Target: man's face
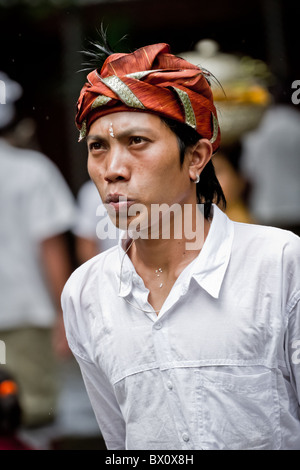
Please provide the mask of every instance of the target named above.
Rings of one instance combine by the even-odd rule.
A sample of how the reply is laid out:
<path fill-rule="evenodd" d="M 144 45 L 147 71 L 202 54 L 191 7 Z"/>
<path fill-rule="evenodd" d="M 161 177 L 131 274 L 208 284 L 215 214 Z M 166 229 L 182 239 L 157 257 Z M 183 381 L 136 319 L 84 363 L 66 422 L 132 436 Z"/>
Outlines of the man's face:
<path fill-rule="evenodd" d="M 131 206 L 142 205 L 145 209 L 144 215 L 138 215 L 140 221 L 145 220 L 145 213 L 149 215 L 153 204 L 167 204 L 171 206 L 175 203 L 182 205 L 196 202 L 196 195 L 195 186 L 191 182 L 189 170 L 189 158 L 185 159 L 183 165 L 180 164 L 179 149 L 176 135 L 164 124 L 158 116 L 147 113 L 135 112 L 120 112 L 104 116 L 98 119 L 91 125 L 87 139 L 88 151 L 88 171 L 91 178 L 95 183 L 103 202 L 107 204 L 107 208 L 110 215 L 115 215 L 117 219 L 116 224 L 120 226 L 120 219 L 126 212 L 128 223 L 137 217 L 133 215 L 128 217 Z M 122 198 L 128 200 L 122 203 Z M 132 207 L 131 214 L 134 212 Z"/>

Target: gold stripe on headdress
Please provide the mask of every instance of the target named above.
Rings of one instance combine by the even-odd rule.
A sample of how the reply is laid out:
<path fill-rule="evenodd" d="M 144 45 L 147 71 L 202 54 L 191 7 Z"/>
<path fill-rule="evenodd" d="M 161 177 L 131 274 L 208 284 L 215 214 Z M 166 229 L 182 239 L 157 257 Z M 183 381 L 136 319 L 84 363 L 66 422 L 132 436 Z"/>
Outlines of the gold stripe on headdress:
<path fill-rule="evenodd" d="M 130 107 L 141 109 L 145 109 L 144 105 L 141 102 L 125 83 L 117 76 L 113 75 L 105 78 L 101 78 L 101 81 L 120 97 L 121 101 Z"/>
<path fill-rule="evenodd" d="M 78 142 L 82 141 L 86 136 L 87 132 L 87 124 L 86 120 L 84 120 L 81 125 L 81 127 L 79 133 L 79 137 Z"/>
<path fill-rule="evenodd" d="M 91 109 L 94 109 L 98 107 L 106 105 L 111 99 L 111 98 L 104 95 L 99 95 L 93 102 L 91 106 Z"/>
<path fill-rule="evenodd" d="M 154 70 L 150 70 L 134 72 L 126 75 L 126 77 L 133 78 L 139 80 L 144 77 L 150 74 L 158 72 L 163 71 L 162 69 L 158 69 Z"/>
<path fill-rule="evenodd" d="M 214 113 L 212 113 L 213 125 L 213 135 L 210 141 L 212 144 L 216 141 L 218 134 L 219 124 L 218 126 L 218 121 Z"/>
<path fill-rule="evenodd" d="M 176 92 L 177 93 L 184 108 L 185 116 L 185 123 L 195 129 L 197 128 L 197 124 L 196 119 L 192 105 L 189 97 L 187 93 L 184 91 L 178 88 L 174 87 L 172 87 Z"/>

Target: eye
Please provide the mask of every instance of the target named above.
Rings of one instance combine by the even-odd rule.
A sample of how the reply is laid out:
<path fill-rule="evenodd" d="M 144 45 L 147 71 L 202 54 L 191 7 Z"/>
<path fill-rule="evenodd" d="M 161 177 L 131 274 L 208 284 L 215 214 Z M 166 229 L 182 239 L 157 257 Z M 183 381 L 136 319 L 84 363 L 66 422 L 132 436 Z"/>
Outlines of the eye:
<path fill-rule="evenodd" d="M 95 142 L 90 142 L 88 145 L 88 149 L 90 152 L 102 150 L 104 148 L 104 144 L 102 142 L 98 141 L 93 141 Z"/>
<path fill-rule="evenodd" d="M 134 136 L 130 138 L 132 139 L 130 140 L 131 144 L 135 145 L 139 145 L 144 143 L 148 141 L 144 137 L 138 136 Z"/>

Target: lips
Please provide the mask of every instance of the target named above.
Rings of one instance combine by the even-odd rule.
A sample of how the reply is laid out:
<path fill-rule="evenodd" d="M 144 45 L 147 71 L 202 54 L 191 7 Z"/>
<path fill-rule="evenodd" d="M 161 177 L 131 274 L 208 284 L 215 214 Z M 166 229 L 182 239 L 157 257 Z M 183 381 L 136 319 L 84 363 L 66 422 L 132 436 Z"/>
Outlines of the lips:
<path fill-rule="evenodd" d="M 128 208 L 135 203 L 135 201 L 122 194 L 109 194 L 106 198 L 105 202 L 109 209 L 109 207 L 114 208 L 114 210 L 118 212 L 124 210 L 122 211 L 127 211 Z"/>

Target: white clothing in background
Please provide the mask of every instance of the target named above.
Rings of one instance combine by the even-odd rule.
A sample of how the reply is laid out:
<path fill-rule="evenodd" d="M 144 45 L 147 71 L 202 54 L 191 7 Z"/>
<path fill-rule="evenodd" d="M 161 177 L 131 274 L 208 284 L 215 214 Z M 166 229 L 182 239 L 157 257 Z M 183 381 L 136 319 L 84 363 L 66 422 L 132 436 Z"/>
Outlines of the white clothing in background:
<path fill-rule="evenodd" d="M 39 152 L 15 148 L 0 139 L 0 330 L 32 326 L 41 327 L 48 327 L 52 326 L 57 313 L 49 293 L 39 257 L 40 241 L 70 230 L 74 224 L 75 216 L 75 206 L 72 194 L 65 181 L 57 168 L 49 159 Z"/>
<path fill-rule="evenodd" d="M 119 239 L 119 231 L 113 224 L 109 217 L 94 183 L 89 179 L 80 189 L 77 196 L 77 204 L 78 208 L 77 215 L 77 219 L 73 231 L 75 235 L 86 239 L 95 240 L 99 249 L 99 253 L 108 249 L 116 245 Z"/>
<path fill-rule="evenodd" d="M 241 169 L 243 173 L 252 183 L 249 205 L 251 212 L 256 220 L 261 223 L 282 226 L 300 225 L 300 112 L 288 105 L 275 105 L 266 111 L 259 127 L 244 137 L 241 159 Z"/>

